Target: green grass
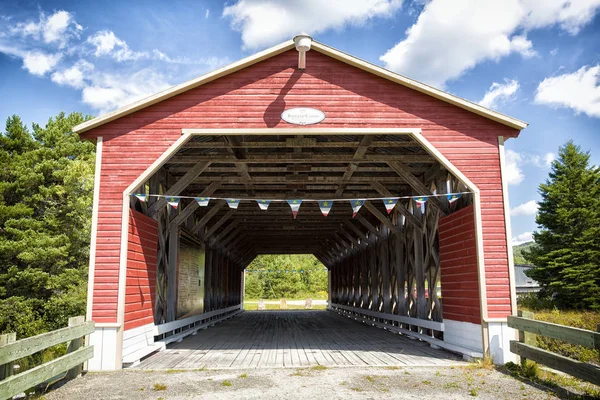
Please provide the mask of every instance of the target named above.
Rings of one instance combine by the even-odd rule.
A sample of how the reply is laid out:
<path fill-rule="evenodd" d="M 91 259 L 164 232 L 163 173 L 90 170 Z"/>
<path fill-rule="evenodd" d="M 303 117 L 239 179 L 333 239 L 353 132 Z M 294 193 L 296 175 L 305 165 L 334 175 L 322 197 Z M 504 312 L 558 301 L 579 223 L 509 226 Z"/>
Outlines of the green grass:
<path fill-rule="evenodd" d="M 328 367 L 321 365 L 317 365 L 310 368 L 313 370 L 322 371 L 324 370 L 327 370 L 328 368 Z"/>
<path fill-rule="evenodd" d="M 246 301 L 244 303 L 244 309 L 249 311 L 258 310 L 258 303 L 250 303 Z M 305 310 L 304 304 L 298 305 L 288 304 L 287 305 L 287 310 Z M 279 303 L 275 304 L 271 304 L 265 303 L 265 310 L 280 310 L 280 306 Z M 313 304 L 312 310 L 326 310 L 328 306 L 324 305 L 317 305 Z M 281 310 L 284 311 L 286 310 Z"/>
<path fill-rule="evenodd" d="M 163 384 L 154 383 L 153 388 L 156 391 L 163 391 L 167 389 L 167 386 Z"/>
<path fill-rule="evenodd" d="M 245 373 L 243 374 L 242 374 L 238 377 L 241 378 L 243 379 L 248 377 L 249 376 Z"/>
<path fill-rule="evenodd" d="M 225 380 L 222 382 L 222 386 L 228 387 L 232 386 L 232 384 L 229 380 Z"/>

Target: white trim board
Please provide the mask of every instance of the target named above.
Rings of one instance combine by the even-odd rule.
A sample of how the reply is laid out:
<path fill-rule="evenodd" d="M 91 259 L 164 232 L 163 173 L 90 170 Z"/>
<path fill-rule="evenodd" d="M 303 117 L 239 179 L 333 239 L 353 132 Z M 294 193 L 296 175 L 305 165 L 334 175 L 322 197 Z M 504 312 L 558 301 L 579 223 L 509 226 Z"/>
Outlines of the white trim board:
<path fill-rule="evenodd" d="M 96 147 L 95 172 L 94 179 L 93 204 L 91 231 L 90 250 L 88 274 L 88 290 L 87 297 L 86 318 L 87 322 L 92 320 L 93 304 L 94 279 L 95 269 L 95 260 L 97 244 L 97 234 L 100 192 L 100 185 L 101 171 L 103 138 L 98 136 Z"/>
<path fill-rule="evenodd" d="M 372 74 L 420 92 L 515 129 L 522 130 L 528 125 L 526 122 L 507 116 L 472 102 L 393 72 L 340 51 L 317 41 L 312 41 L 312 50 L 320 53 Z M 294 43 L 291 39 L 280 44 L 216 70 L 133 103 L 73 127 L 73 132 L 82 133 L 129 114 L 225 76 L 294 48 Z"/>

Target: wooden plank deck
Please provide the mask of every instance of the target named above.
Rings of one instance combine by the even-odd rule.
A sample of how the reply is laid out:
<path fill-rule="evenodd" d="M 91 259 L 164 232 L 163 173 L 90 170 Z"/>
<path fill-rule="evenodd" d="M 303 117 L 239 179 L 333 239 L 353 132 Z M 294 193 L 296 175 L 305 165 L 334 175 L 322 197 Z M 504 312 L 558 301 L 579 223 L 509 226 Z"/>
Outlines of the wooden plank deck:
<path fill-rule="evenodd" d="M 226 368 L 294 368 L 321 365 L 330 367 L 337 366 L 445 366 L 461 364 L 461 358 L 449 352 L 431 348 L 428 344 L 363 324 L 327 311 L 250 311 L 208 329 L 199 331 L 197 335 L 187 337 L 180 343 L 170 344 L 166 350 L 155 354 L 144 360 L 135 368 L 160 370 L 169 369 Z"/>

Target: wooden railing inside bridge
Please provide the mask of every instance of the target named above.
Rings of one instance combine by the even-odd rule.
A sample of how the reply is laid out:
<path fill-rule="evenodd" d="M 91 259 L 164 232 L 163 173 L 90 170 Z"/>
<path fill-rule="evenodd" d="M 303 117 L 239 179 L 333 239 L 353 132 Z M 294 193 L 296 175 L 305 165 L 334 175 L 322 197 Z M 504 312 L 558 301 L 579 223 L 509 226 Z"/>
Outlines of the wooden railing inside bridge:
<path fill-rule="evenodd" d="M 10 334 L 0 335 L 0 400 L 9 399 L 16 395 L 46 382 L 50 383 L 63 378 L 74 378 L 82 372 L 83 363 L 93 357 L 93 346 L 84 346 L 83 338 L 94 331 L 94 321 L 85 322 L 84 316 L 69 318 L 69 326 L 64 328 L 16 341 L 14 333 Z M 15 373 L 14 362 L 21 359 L 68 341 L 66 354 L 53 360 L 19 373 Z"/>

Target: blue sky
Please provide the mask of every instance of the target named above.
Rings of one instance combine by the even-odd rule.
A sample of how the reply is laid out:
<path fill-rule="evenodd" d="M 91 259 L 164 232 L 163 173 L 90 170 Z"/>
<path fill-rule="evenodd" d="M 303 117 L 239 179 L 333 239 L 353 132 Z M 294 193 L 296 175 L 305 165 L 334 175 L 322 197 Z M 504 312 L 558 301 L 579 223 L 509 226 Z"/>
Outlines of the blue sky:
<path fill-rule="evenodd" d="M 535 229 L 537 187 L 546 177 L 560 145 L 570 139 L 592 153 L 592 163 L 600 165 L 600 16 L 600 0 L 429 0 L 287 0 L 176 1 L 108 1 L 98 2 L 3 0 L 0 4 L 0 119 L 18 113 L 28 124 L 41 123 L 61 111 L 78 111 L 93 115 L 101 114 L 249 55 L 306 31 L 319 41 L 356 56 L 530 123 L 518 139 L 506 143 L 513 238 L 515 243 L 527 240 Z"/>

